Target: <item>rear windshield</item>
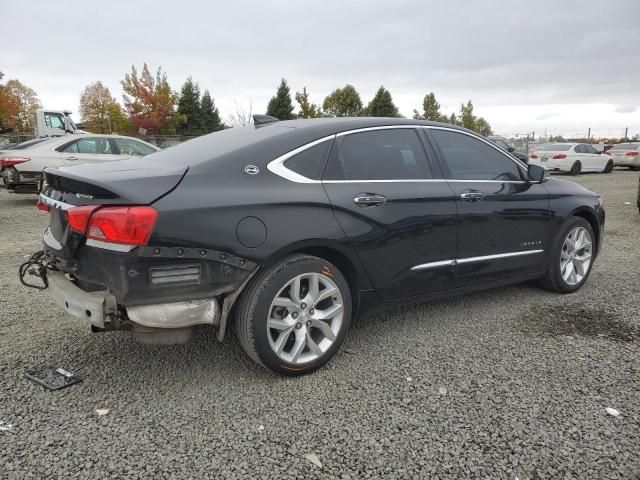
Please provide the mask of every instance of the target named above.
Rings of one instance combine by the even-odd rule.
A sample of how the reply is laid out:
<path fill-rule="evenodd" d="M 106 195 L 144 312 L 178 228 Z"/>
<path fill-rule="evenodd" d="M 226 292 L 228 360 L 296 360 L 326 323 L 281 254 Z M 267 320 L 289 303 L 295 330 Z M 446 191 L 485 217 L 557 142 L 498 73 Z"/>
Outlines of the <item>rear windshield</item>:
<path fill-rule="evenodd" d="M 612 147 L 612 150 L 637 150 L 640 146 L 640 144 L 630 143 L 625 143 L 621 144 L 617 144 Z"/>
<path fill-rule="evenodd" d="M 51 138 L 37 138 L 39 139 L 35 139 L 23 142 L 12 146 L 6 147 L 3 149 L 8 150 L 19 150 L 24 149 L 43 142 L 54 140 Z"/>
<path fill-rule="evenodd" d="M 539 147 L 536 148 L 536 150 L 541 151 L 567 151 L 574 145 L 572 144 L 544 144 Z"/>

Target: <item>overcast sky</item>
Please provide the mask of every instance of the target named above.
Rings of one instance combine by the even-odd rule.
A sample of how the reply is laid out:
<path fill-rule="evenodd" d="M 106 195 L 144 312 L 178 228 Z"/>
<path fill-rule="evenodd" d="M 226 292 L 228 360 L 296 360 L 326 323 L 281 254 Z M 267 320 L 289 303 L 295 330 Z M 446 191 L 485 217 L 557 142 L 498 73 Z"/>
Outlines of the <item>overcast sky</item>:
<path fill-rule="evenodd" d="M 281 78 L 285 77 L 294 93 L 306 86 L 314 102 L 319 104 L 330 91 L 349 82 L 357 88 L 366 104 L 381 84 L 390 90 L 402 114 L 410 116 L 414 107 L 419 109 L 425 93 L 433 91 L 447 114 L 458 110 L 460 102 L 472 99 L 478 115 L 484 116 L 498 133 L 580 133 L 591 127 L 599 135 L 622 135 L 628 125 L 631 134 L 640 132 L 640 0 L 556 1 L 347 0 L 157 1 L 41 1 L 3 2 L 0 68 L 7 78 L 17 78 L 36 90 L 45 107 L 78 111 L 79 94 L 87 84 L 100 79 L 120 101 L 120 81 L 133 65 L 164 68 L 175 91 L 189 75 L 213 95 L 224 119 L 234 110 L 234 102 L 247 106 L 251 100 L 254 113 L 263 113 Z"/>

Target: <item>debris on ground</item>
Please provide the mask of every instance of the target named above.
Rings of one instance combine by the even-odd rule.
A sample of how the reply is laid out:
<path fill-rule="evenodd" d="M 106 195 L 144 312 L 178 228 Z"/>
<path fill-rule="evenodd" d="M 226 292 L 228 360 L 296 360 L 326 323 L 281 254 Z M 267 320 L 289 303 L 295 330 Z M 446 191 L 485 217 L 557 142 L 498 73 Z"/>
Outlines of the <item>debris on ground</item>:
<path fill-rule="evenodd" d="M 0 420 L 0 431 L 8 431 L 12 429 L 13 428 L 12 425 Z"/>
<path fill-rule="evenodd" d="M 608 407 L 606 408 L 606 412 L 610 415 L 614 417 L 616 417 L 620 416 L 620 412 L 614 408 Z"/>
<path fill-rule="evenodd" d="M 446 388 L 445 387 L 441 387 L 438 389 L 438 393 L 441 395 L 446 395 L 448 392 Z"/>
<path fill-rule="evenodd" d="M 71 372 L 63 368 L 50 365 L 35 367 L 25 373 L 25 376 L 30 380 L 44 387 L 49 390 L 58 390 L 73 385 L 82 381 L 82 379 Z"/>
<path fill-rule="evenodd" d="M 315 454 L 306 454 L 305 453 L 304 458 L 315 465 L 319 468 L 322 468 L 322 464 L 319 459 Z"/>
<path fill-rule="evenodd" d="M 104 408 L 100 409 L 96 409 L 95 411 L 98 416 L 104 416 L 108 414 L 109 410 L 110 409 Z"/>
<path fill-rule="evenodd" d="M 264 431 L 265 428 L 264 425 L 259 425 L 258 430 L 260 431 Z"/>

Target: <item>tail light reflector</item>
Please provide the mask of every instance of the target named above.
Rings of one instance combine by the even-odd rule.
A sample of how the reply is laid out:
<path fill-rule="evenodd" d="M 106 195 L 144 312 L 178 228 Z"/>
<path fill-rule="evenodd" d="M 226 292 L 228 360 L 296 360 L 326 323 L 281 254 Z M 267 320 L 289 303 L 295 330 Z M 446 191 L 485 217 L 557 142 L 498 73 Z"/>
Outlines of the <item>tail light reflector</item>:
<path fill-rule="evenodd" d="M 154 229 L 158 213 L 154 208 L 147 206 L 131 206 L 119 207 L 97 206 L 74 207 L 67 212 L 69 224 L 74 231 L 85 235 L 89 239 L 97 240 L 102 242 L 133 246 L 142 246 L 147 244 Z"/>
<path fill-rule="evenodd" d="M 638 152 L 637 151 L 633 151 L 631 152 L 627 152 L 626 156 L 634 157 L 638 156 Z"/>
<path fill-rule="evenodd" d="M 5 168 L 10 167 L 30 161 L 30 159 L 29 158 L 19 157 L 5 157 L 1 159 L 0 160 L 0 167 Z"/>
<path fill-rule="evenodd" d="M 534 153 L 533 152 L 530 156 L 531 159 L 536 159 L 539 157 Z"/>
<path fill-rule="evenodd" d="M 567 155 L 565 154 L 557 154 L 552 157 L 553 159 L 558 160 L 567 158 Z"/>
<path fill-rule="evenodd" d="M 50 207 L 39 200 L 38 201 L 36 205 L 37 209 L 44 212 L 48 212 L 50 211 Z"/>

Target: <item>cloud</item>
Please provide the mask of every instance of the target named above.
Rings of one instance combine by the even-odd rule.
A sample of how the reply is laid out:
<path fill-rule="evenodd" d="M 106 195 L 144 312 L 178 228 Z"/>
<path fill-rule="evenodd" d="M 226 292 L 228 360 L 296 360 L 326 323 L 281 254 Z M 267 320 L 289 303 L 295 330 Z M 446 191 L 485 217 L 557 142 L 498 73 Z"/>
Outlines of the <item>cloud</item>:
<path fill-rule="evenodd" d="M 619 105 L 615 110 L 616 113 L 633 113 L 637 111 L 637 106 L 631 105 L 625 105 L 627 106 Z"/>

